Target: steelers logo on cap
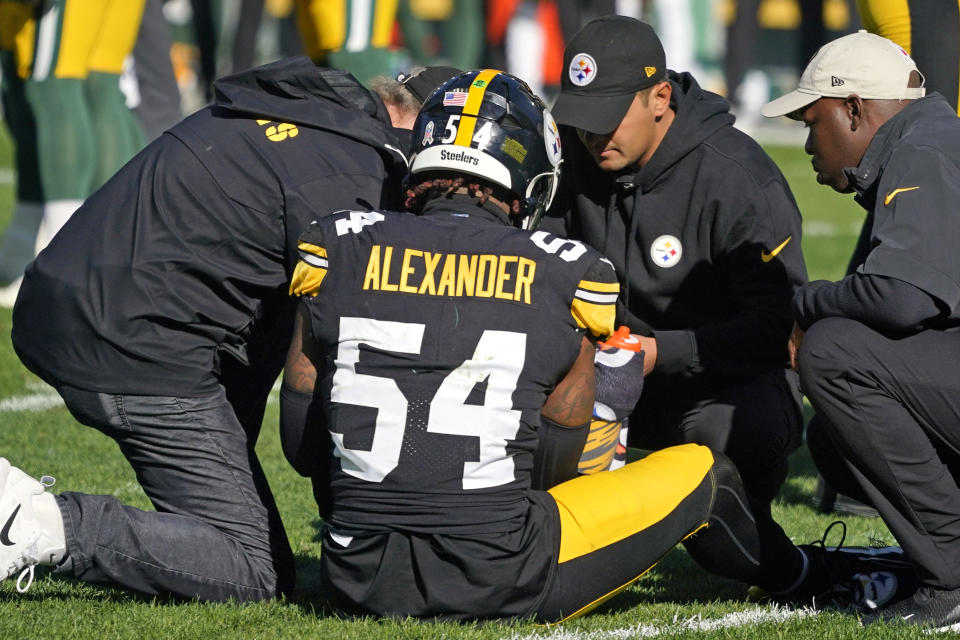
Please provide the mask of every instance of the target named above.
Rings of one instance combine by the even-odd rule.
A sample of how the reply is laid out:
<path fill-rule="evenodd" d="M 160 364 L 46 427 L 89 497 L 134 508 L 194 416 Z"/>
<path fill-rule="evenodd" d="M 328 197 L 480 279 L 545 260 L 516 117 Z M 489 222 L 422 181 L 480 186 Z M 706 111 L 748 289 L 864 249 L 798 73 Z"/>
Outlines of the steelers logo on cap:
<path fill-rule="evenodd" d="M 661 235 L 651 244 L 650 253 L 652 259 L 656 265 L 662 268 L 669 268 L 678 264 L 682 256 L 682 246 L 679 240 L 675 236 L 669 235 Z"/>
<path fill-rule="evenodd" d="M 571 82 L 576 86 L 582 87 L 591 83 L 594 79 L 596 75 L 597 69 L 596 61 L 589 54 L 583 53 L 578 53 L 572 59 L 568 72 Z"/>

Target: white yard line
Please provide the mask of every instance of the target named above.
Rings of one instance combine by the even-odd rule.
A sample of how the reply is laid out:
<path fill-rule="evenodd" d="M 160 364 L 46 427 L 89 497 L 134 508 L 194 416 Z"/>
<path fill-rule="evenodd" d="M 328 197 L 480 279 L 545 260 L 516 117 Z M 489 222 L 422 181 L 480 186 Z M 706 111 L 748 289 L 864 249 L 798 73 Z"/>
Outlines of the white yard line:
<path fill-rule="evenodd" d="M 45 411 L 58 406 L 63 406 L 63 401 L 53 388 L 40 381 L 32 381 L 27 383 L 27 390 L 34 392 L 27 395 L 12 396 L 0 399 L 0 412 L 25 412 L 30 411 L 34 412 Z"/>
<path fill-rule="evenodd" d="M 863 222 L 861 218 L 853 220 L 833 222 L 827 221 L 805 221 L 803 224 L 803 234 L 804 238 L 817 237 L 833 237 L 841 235 L 850 235 L 855 236 L 859 235 Z"/>
<path fill-rule="evenodd" d="M 627 640 L 637 638 L 651 638 L 671 635 L 683 632 L 711 632 L 723 629 L 751 626 L 767 623 L 779 623 L 789 619 L 813 616 L 817 613 L 811 609 L 790 610 L 792 609 L 762 608 L 727 614 L 719 618 L 703 618 L 698 616 L 684 619 L 674 619 L 671 623 L 661 624 L 643 624 L 624 628 L 584 631 L 559 629 L 523 635 L 508 636 L 502 640 Z"/>
<path fill-rule="evenodd" d="M 62 406 L 63 402 L 60 396 L 55 392 L 41 393 L 29 395 L 11 397 L 0 400 L 0 412 L 34 412 L 45 411 L 58 406 Z"/>
<path fill-rule="evenodd" d="M 831 222 L 819 221 L 812 221 L 803 223 L 803 233 L 804 237 L 831 237 L 837 235 L 837 225 Z"/>

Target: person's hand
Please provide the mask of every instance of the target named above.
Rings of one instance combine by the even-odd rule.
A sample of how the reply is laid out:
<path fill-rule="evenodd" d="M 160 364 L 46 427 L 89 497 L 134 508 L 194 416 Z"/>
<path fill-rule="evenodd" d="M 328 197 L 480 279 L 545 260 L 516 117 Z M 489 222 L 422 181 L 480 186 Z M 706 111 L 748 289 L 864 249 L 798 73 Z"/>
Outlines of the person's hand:
<path fill-rule="evenodd" d="M 657 346 L 656 339 L 652 337 L 642 336 L 637 336 L 640 340 L 642 350 L 644 353 L 644 376 L 648 375 L 652 372 L 657 359 Z"/>
<path fill-rule="evenodd" d="M 795 324 L 788 341 L 788 350 L 791 369 L 796 369 L 798 363 L 797 361 L 800 348 L 803 338 L 805 332 Z"/>

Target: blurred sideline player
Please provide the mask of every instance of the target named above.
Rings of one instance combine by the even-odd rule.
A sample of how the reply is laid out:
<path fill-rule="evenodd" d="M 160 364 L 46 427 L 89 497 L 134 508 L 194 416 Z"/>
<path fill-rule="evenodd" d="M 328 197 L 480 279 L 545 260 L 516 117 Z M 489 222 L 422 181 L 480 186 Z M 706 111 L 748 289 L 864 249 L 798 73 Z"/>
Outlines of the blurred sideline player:
<path fill-rule="evenodd" d="M 0 292 L 0 304 L 11 307 L 26 263 L 48 242 L 89 194 L 99 187 L 143 145 L 143 135 L 120 90 L 119 81 L 125 60 L 133 48 L 146 0 L 49 0 L 37 2 L 0 2 L 0 48 L 2 52 L 4 109 L 7 123 L 17 148 L 15 157 L 18 175 L 17 204 L 0 248 L 0 284 L 11 285 Z"/>
<path fill-rule="evenodd" d="M 416 64 L 436 64 L 439 60 L 464 69 L 474 68 L 479 65 L 484 53 L 484 2 L 480 0 L 399 0 L 397 20 L 403 36 L 405 47 Z"/>
<path fill-rule="evenodd" d="M 349 71 L 365 85 L 373 76 L 382 75 L 392 76 L 403 67 L 407 66 L 404 53 L 391 49 L 392 38 L 398 10 L 398 0 L 343 0 L 332 2 L 325 0 L 296 0 L 295 16 L 304 51 L 315 63 Z"/>
<path fill-rule="evenodd" d="M 413 130 L 414 150 L 406 205 L 421 215 L 375 211 L 344 211 L 320 220 L 301 236 L 291 291 L 302 299 L 281 390 L 281 425 L 285 454 L 299 472 L 312 478 L 323 526 L 321 572 L 335 607 L 350 614 L 451 619 L 526 617 L 553 623 L 585 613 L 634 582 L 682 539 L 699 562 L 720 574 L 751 582 L 759 579 L 757 534 L 738 475 L 728 459 L 694 443 L 668 448 L 618 470 L 573 479 L 594 403 L 594 342 L 612 333 L 618 285 L 611 263 L 586 245 L 534 230 L 554 194 L 561 156 L 556 125 L 540 99 L 515 77 L 490 69 L 464 73 L 448 81 L 424 103 Z M 801 600 L 822 592 L 850 592 L 832 581 L 872 565 L 869 558 L 808 548 L 800 552 L 788 542 L 789 557 L 774 559 L 765 586 Z"/>
<path fill-rule="evenodd" d="M 960 2 L 953 0 L 857 0 L 857 7 L 864 27 L 869 31 L 895 42 L 908 52 L 925 78 L 925 86 L 942 94 L 954 109 L 958 111 L 958 99 L 960 95 Z"/>
<path fill-rule="evenodd" d="M 163 0 L 147 0 L 133 53 L 138 102 L 132 109 L 144 132 L 146 141 L 151 141 L 182 118 L 181 96 L 172 64 L 170 25 L 163 12 Z"/>

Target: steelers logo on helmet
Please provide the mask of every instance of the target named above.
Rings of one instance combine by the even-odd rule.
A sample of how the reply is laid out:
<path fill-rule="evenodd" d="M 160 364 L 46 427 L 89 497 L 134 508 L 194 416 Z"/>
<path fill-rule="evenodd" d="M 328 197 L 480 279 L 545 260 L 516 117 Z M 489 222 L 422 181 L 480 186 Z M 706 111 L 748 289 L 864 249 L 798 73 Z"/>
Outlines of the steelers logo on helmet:
<path fill-rule="evenodd" d="M 559 165 L 562 159 L 560 135 L 555 121 L 551 113 L 547 109 L 544 112 L 544 140 L 546 147 L 547 156 L 552 164 L 555 166 Z"/>
<path fill-rule="evenodd" d="M 423 104 L 414 125 L 412 156 L 410 166 L 411 182 L 420 173 L 465 175 L 474 176 L 508 192 L 509 197 L 520 202 L 520 216 L 510 221 L 524 228 L 534 228 L 556 192 L 561 158 L 560 144 L 556 124 L 540 98 L 522 80 L 493 68 L 466 72 L 447 80 Z"/>
<path fill-rule="evenodd" d="M 586 53 L 578 53 L 572 58 L 568 73 L 571 82 L 576 86 L 582 87 L 591 83 L 596 76 L 597 70 L 597 64 L 593 57 Z"/>

